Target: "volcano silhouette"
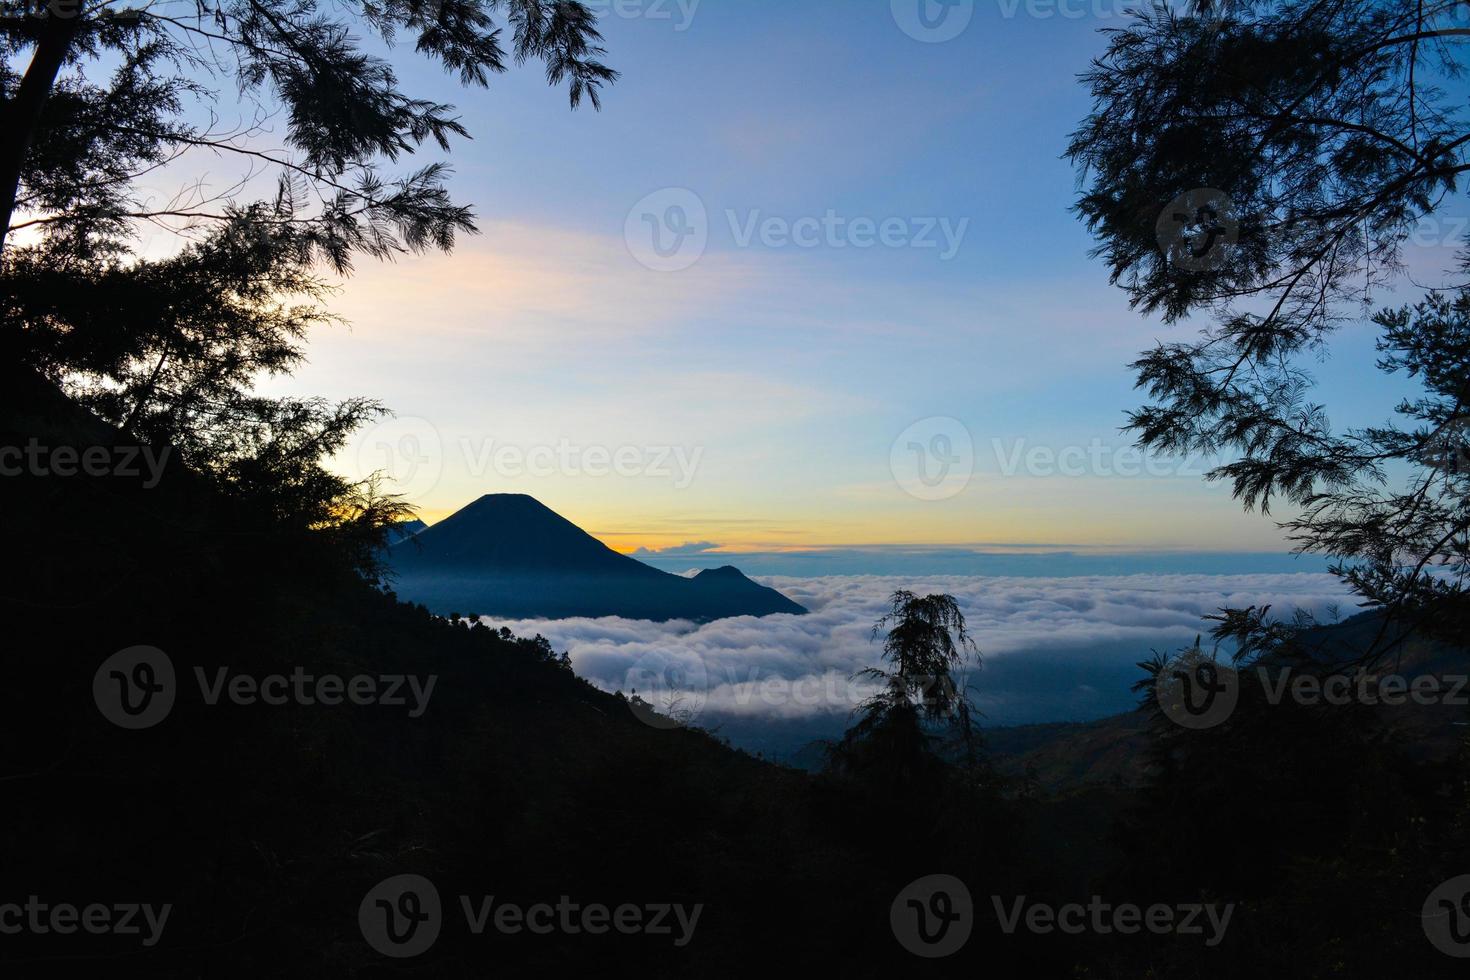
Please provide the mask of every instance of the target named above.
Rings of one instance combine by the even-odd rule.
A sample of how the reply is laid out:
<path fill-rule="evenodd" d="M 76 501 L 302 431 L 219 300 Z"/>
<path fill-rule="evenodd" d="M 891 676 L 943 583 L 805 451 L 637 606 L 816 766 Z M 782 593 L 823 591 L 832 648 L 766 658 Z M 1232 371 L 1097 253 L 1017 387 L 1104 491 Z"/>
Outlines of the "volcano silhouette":
<path fill-rule="evenodd" d="M 705 621 L 741 615 L 800 614 L 808 611 L 775 590 L 752 581 L 731 565 L 705 570 L 690 578 L 667 573 L 613 550 L 527 494 L 492 494 L 481 497 L 445 520 L 394 544 L 388 552 L 396 593 L 404 600 L 421 603 L 436 613 L 531 618 L 619 616 L 632 619 Z"/>

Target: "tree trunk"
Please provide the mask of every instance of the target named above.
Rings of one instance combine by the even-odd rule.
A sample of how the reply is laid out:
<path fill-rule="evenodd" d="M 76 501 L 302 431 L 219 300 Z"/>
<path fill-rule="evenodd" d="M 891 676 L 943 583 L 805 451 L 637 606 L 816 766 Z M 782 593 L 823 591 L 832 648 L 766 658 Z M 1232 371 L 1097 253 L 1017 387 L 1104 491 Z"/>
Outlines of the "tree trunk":
<path fill-rule="evenodd" d="M 41 113 L 70 47 L 81 27 L 82 19 L 75 11 L 67 15 L 49 14 L 41 26 L 32 60 L 14 96 L 0 106 L 0 132 L 5 132 L 5 139 L 0 146 L 0 253 L 6 245 L 19 190 L 21 171 L 41 117 Z"/>

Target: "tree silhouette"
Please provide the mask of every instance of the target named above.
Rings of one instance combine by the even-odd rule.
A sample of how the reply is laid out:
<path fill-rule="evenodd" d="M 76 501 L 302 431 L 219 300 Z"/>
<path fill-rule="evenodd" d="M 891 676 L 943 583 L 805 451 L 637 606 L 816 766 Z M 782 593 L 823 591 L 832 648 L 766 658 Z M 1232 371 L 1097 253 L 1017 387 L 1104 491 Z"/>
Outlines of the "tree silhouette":
<path fill-rule="evenodd" d="M 511 61 L 541 60 L 550 84 L 567 83 L 571 105 L 592 101 L 617 74 L 602 64 L 595 16 L 576 0 L 365 0 L 328 7 L 313 0 L 229 0 L 127 5 L 116 0 L 30 0 L 0 21 L 0 123 L 0 354 L 35 370 L 103 418 L 145 442 L 171 445 L 182 463 L 296 528 L 337 528 L 363 568 L 373 574 L 377 550 L 356 538 L 358 529 L 380 533 L 404 516 L 404 508 L 375 483 L 352 484 L 329 473 L 320 463 L 384 408 L 370 399 L 263 398 L 253 391 L 257 379 L 297 368 L 309 330 L 336 320 L 323 306 L 358 252 L 379 258 L 453 246 L 457 233 L 475 230 L 472 211 L 447 195 L 448 166 L 436 161 L 395 177 L 380 169 L 433 143 L 443 150 L 466 131 L 449 106 L 407 95 L 390 63 L 366 51 L 351 29 L 363 26 L 389 47 L 406 34 L 418 55 L 434 60 L 466 86 L 483 87 Z M 168 200 L 153 200 L 138 182 L 201 152 L 242 162 L 240 182 L 214 195 L 192 185 Z M 160 223 L 179 243 L 170 255 L 140 254 L 139 229 Z M 218 89 L 235 89 L 247 115 L 240 127 L 221 126 Z M 284 148 L 270 149 L 269 125 L 284 115 Z"/>
<path fill-rule="evenodd" d="M 840 770 L 861 771 L 878 767 L 900 781 L 936 767 L 939 760 L 934 750 L 935 729 L 946 728 L 955 735 L 968 763 L 978 762 L 979 744 L 970 700 L 963 676 L 956 680 L 955 674 L 978 653 L 956 599 L 948 594 L 933 594 L 921 597 L 903 589 L 890 595 L 891 609 L 873 626 L 873 638 L 885 632 L 881 659 L 886 666 L 868 667 L 854 676 L 877 681 L 880 689 L 859 706 L 860 718 L 831 749 L 833 761 Z"/>
<path fill-rule="evenodd" d="M 584 98 L 599 106 L 600 88 L 617 75 L 602 63 L 595 15 L 578 0 L 357 0 L 328 8 L 314 0 L 224 0 L 127 6 L 117 0 L 25 0 L 0 26 L 5 61 L 0 115 L 7 137 L 0 154 L 0 226 L 6 243 L 18 228 L 34 228 L 52 236 L 99 235 L 115 246 L 131 221 L 173 219 L 199 225 L 237 220 L 236 210 L 199 194 L 161 203 L 140 199 L 130 188 L 133 179 L 195 149 L 233 157 L 278 180 L 277 207 L 260 220 L 297 227 L 299 248 L 345 272 L 358 251 L 381 257 L 401 251 L 451 247 L 456 233 L 474 229 L 470 209 L 452 203 L 443 184 L 448 168 L 437 162 L 395 179 L 380 174 L 378 160 L 393 162 L 431 141 L 447 151 L 451 137 L 469 135 L 448 105 L 406 95 L 391 64 L 365 51 L 352 27 L 365 27 L 390 47 L 407 34 L 419 55 L 438 62 L 466 86 L 484 87 L 509 61 L 541 60 L 551 85 L 566 82 L 573 108 Z M 191 122 L 190 101 L 213 110 L 213 88 L 232 85 L 256 115 L 237 130 Z M 261 149 L 265 125 L 278 109 L 285 114 L 287 150 Z M 109 82 L 97 83 L 81 70 L 90 62 L 113 70 Z M 23 73 L 9 67 L 30 53 Z"/>
<path fill-rule="evenodd" d="M 1111 34 L 1107 50 L 1086 76 L 1095 105 L 1068 147 L 1086 182 L 1077 209 L 1098 237 L 1098 250 L 1135 307 L 1173 320 L 1204 313 L 1214 320 L 1198 340 L 1160 343 L 1132 365 L 1151 402 L 1130 414 L 1129 425 L 1141 446 L 1168 453 L 1199 452 L 1227 457 L 1208 477 L 1230 481 L 1236 498 L 1265 514 L 1282 498 L 1295 512 L 1283 524 L 1298 549 L 1323 553 L 1367 604 L 1385 609 L 1384 631 L 1363 658 L 1371 663 L 1401 626 L 1463 636 L 1467 606 L 1463 580 L 1470 569 L 1470 442 L 1470 295 L 1449 281 L 1417 305 L 1378 313 L 1380 368 L 1421 383 L 1423 391 L 1396 406 L 1401 421 L 1339 432 L 1324 407 L 1311 401 L 1310 358 L 1320 356 L 1334 327 L 1362 313 L 1374 290 L 1402 272 L 1402 247 L 1414 224 L 1453 194 L 1467 168 L 1470 125 L 1461 107 L 1432 81 L 1459 74 L 1468 33 L 1455 18 L 1463 4 L 1413 0 L 1200 3 L 1188 17 L 1160 9 Z"/>

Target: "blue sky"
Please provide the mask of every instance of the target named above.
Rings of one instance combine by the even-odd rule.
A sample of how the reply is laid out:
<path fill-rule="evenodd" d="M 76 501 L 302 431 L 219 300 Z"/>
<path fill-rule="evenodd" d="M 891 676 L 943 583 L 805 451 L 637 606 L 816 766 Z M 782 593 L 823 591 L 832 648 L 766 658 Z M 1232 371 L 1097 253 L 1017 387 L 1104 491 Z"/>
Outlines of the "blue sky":
<path fill-rule="evenodd" d="M 309 367 L 269 390 L 380 397 L 400 418 L 365 432 L 337 460 L 349 474 L 385 468 L 431 521 L 490 491 L 528 492 L 623 551 L 708 541 L 730 552 L 902 544 L 1115 550 L 1284 551 L 1272 521 L 1243 513 L 1224 487 L 1200 479 L 1208 461 L 1137 461 L 1118 428 L 1137 399 L 1126 363 L 1156 339 L 1190 335 L 1199 325 L 1152 323 L 1127 310 L 1070 209 L 1078 176 L 1060 154 L 1089 101 L 1076 76 L 1103 48 L 1099 28 L 1123 24 L 1123 1 L 1064 4 L 994 0 L 953 7 L 957 36 L 930 44 L 904 33 L 920 0 L 707 1 L 600 3 L 609 62 L 623 73 L 599 112 L 574 112 L 532 64 L 496 79 L 488 91 L 463 91 L 403 48 L 392 55 L 412 93 L 457 104 L 474 140 L 453 147 L 454 192 L 476 209 L 484 234 L 463 240 L 455 253 L 362 265 L 334 305 L 354 326 L 313 337 Z M 1387 418 L 1397 390 L 1371 372 L 1371 328 L 1349 325 L 1318 370 L 1335 421 L 1354 425 Z M 1412 268 L 1429 274 L 1450 267 L 1461 228 L 1448 217 L 1409 249 Z M 695 232 L 664 270 L 651 246 L 655 226 L 670 246 L 673 226 Z"/>

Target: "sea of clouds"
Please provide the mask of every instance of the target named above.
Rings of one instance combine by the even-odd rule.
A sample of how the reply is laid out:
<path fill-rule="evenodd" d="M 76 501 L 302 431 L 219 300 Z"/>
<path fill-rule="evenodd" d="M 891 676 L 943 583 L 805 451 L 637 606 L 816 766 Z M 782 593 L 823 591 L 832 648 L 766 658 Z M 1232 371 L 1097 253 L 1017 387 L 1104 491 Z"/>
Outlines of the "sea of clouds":
<path fill-rule="evenodd" d="M 578 674 L 604 690 L 634 691 L 662 708 L 672 705 L 697 723 L 749 731 L 754 725 L 806 725 L 813 731 L 838 730 L 870 688 L 852 675 L 878 663 L 882 641 L 871 636 L 874 622 L 888 610 L 888 598 L 896 589 L 955 595 L 981 652 L 981 663 L 968 672 L 967 680 L 988 725 L 1091 719 L 1130 709 L 1137 701 L 1128 688 L 1142 675 L 1136 662 L 1192 643 L 1208 626 L 1203 617 L 1222 608 L 1270 605 L 1283 618 L 1302 608 L 1327 621 L 1356 611 L 1339 580 L 1323 572 L 1267 574 L 1147 574 L 1061 577 L 889 576 L 762 577 L 758 579 L 807 607 L 811 614 L 729 618 L 701 625 L 682 620 L 660 623 L 611 617 L 552 620 L 485 620 L 523 635 L 542 634 L 559 650 L 567 650 Z"/>

